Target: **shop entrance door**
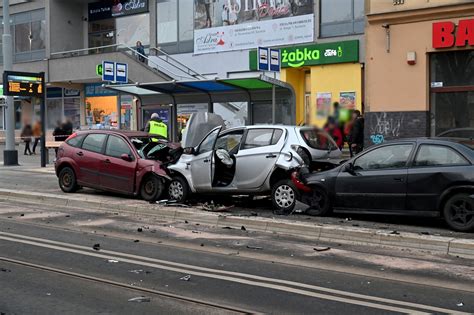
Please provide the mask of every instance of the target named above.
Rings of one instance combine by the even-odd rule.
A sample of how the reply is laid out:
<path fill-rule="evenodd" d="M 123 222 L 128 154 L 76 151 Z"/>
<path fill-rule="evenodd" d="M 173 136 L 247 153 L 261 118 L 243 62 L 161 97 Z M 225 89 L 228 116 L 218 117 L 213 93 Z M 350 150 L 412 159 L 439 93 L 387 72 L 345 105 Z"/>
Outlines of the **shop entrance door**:
<path fill-rule="evenodd" d="M 474 51 L 467 51 L 445 52 L 431 54 L 430 59 L 431 81 L 430 86 L 431 98 L 430 102 L 431 136 L 435 136 L 443 132 L 454 129 L 465 128 L 474 128 Z"/>

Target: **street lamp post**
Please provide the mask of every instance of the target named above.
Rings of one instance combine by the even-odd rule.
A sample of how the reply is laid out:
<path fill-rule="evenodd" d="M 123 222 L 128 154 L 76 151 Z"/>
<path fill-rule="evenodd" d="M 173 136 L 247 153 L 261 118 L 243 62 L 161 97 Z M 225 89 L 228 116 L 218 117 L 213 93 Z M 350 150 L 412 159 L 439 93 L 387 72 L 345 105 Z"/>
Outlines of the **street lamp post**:
<path fill-rule="evenodd" d="M 4 166 L 13 165 L 18 165 L 18 153 L 15 146 L 15 114 L 13 98 L 12 96 L 6 96 L 5 100 L 6 108 L 6 137 L 4 155 Z M 4 30 L 2 38 L 3 42 L 3 63 L 4 71 L 12 70 L 13 58 L 12 39 L 10 29 L 9 0 L 3 0 L 3 30 Z M 8 82 L 3 82 L 3 84 L 8 84 Z"/>

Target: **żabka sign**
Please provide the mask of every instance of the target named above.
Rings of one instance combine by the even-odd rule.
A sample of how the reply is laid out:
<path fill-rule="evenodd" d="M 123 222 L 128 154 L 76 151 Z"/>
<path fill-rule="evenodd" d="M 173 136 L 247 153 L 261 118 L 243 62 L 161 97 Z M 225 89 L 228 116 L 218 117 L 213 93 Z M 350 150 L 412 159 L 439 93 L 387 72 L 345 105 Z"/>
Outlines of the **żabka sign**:
<path fill-rule="evenodd" d="M 455 23 L 449 21 L 433 23 L 432 27 L 432 42 L 433 48 L 449 48 L 455 46 L 457 47 L 474 46 L 474 19 L 470 19 L 468 20 L 460 20 L 458 26 L 456 27 Z"/>

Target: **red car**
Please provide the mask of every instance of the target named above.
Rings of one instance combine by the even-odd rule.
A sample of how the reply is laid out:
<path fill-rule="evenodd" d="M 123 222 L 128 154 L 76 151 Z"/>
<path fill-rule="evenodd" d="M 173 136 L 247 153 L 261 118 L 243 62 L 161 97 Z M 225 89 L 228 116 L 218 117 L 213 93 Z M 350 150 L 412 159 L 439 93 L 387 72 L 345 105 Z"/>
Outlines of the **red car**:
<path fill-rule="evenodd" d="M 138 196 L 148 201 L 154 201 L 160 198 L 169 179 L 166 166 L 178 159 L 183 149 L 177 144 L 169 143 L 165 140 L 156 141 L 144 132 L 134 132 L 107 130 L 91 130 L 89 131 L 81 131 L 73 134 L 59 147 L 55 164 L 55 169 L 61 190 L 68 193 L 76 191 L 82 187 L 87 187 L 129 195 Z"/>

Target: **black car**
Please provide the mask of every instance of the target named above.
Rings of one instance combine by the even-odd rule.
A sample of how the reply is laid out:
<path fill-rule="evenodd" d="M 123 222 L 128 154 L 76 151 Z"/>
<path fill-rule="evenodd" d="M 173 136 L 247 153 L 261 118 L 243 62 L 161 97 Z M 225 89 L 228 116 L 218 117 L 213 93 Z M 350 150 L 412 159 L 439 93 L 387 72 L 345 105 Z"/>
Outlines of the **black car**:
<path fill-rule="evenodd" d="M 302 201 L 310 206 L 307 213 L 313 215 L 328 215 L 331 211 L 382 214 L 399 214 L 436 217 L 442 215 L 449 226 L 456 231 L 468 231 L 474 229 L 474 147 L 468 142 L 437 138 L 429 139 L 410 139 L 388 142 L 373 147 L 333 169 L 325 172 L 304 174 L 302 171 L 293 175 L 293 182 L 301 194 Z"/>

